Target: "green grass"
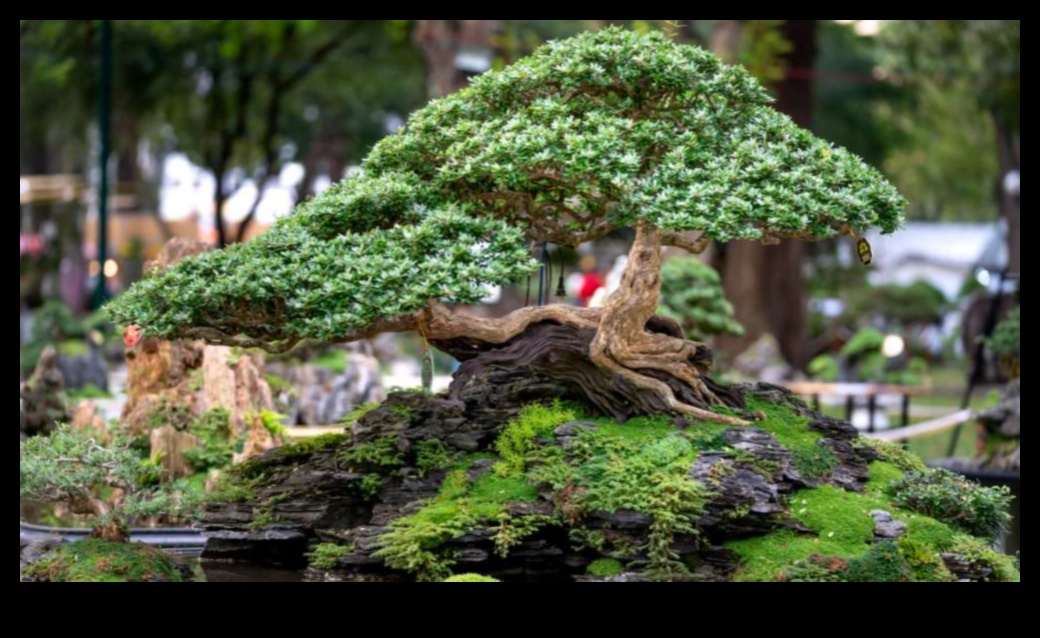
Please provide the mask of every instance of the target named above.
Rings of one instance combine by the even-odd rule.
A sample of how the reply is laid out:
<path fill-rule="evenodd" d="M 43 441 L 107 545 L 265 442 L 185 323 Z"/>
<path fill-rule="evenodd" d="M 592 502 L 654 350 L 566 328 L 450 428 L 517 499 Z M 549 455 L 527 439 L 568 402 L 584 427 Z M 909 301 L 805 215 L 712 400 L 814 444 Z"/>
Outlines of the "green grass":
<path fill-rule="evenodd" d="M 172 559 L 161 551 L 142 544 L 113 543 L 95 539 L 89 539 L 64 545 L 55 550 L 51 557 L 28 568 L 25 575 L 46 582 L 78 583 L 97 582 L 181 582 L 181 576 Z"/>
<path fill-rule="evenodd" d="M 501 582 L 492 578 L 470 574 L 464 575 L 454 576 L 444 581 L 444 582 L 455 583 L 488 583 Z"/>

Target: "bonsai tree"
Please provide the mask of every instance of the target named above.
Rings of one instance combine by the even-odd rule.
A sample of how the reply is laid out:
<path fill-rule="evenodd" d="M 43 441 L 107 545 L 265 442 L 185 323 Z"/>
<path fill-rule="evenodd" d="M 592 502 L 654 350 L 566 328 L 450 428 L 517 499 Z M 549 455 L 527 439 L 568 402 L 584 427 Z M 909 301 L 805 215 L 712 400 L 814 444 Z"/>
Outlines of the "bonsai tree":
<path fill-rule="evenodd" d="M 711 242 L 811 240 L 859 234 L 873 227 L 892 232 L 901 224 L 904 200 L 880 174 L 852 154 L 816 138 L 771 107 L 768 93 L 750 74 L 697 47 L 676 44 L 664 36 L 608 29 L 549 44 L 510 67 L 475 78 L 470 87 L 417 111 L 401 131 L 376 145 L 360 173 L 315 197 L 254 242 L 194 257 L 133 287 L 109 309 L 118 324 L 140 326 L 146 337 L 205 339 L 213 343 L 286 352 L 304 339 L 346 343 L 383 333 L 419 330 L 437 347 L 464 361 L 455 388 L 489 365 L 541 372 L 582 391 L 592 405 L 620 420 L 641 413 L 667 413 L 737 425 L 745 422 L 710 410 L 715 403 L 740 404 L 740 397 L 710 382 L 711 354 L 701 343 L 687 341 L 676 322 L 655 317 L 661 293 L 662 248 L 670 245 L 698 254 Z M 558 305 L 522 309 L 502 318 L 487 319 L 451 313 L 450 305 L 478 303 L 487 286 L 505 284 L 529 275 L 537 267 L 529 248 L 540 241 L 575 247 L 627 226 L 637 230 L 622 285 L 601 310 Z"/>
<path fill-rule="evenodd" d="M 87 435 L 62 426 L 49 436 L 38 436 L 20 444 L 20 498 L 41 503 L 65 503 L 73 513 L 91 517 L 95 537 L 112 542 L 126 541 L 128 524 L 135 518 L 153 516 L 169 511 L 171 504 L 169 492 L 144 485 L 149 469 L 130 449 L 122 446 L 104 447 Z M 121 495 L 116 506 L 98 495 L 103 490 L 118 490 Z"/>
<path fill-rule="evenodd" d="M 713 268 L 696 257 L 672 258 L 664 264 L 661 273 L 662 296 L 658 314 L 677 320 L 688 338 L 699 339 L 720 335 L 744 336 L 744 328 L 735 318 L 733 305 L 726 298 L 720 274 Z"/>

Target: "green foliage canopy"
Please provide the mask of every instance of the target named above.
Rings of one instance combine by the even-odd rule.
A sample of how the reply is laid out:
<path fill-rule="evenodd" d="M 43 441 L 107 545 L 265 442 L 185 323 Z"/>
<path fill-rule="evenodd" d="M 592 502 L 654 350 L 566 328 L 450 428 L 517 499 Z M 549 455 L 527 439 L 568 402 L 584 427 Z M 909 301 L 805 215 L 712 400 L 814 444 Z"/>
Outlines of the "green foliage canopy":
<path fill-rule="evenodd" d="M 258 343 L 293 339 L 348 340 L 390 318 L 417 311 L 433 298 L 466 304 L 479 300 L 484 285 L 511 282 L 535 267 L 525 252 L 525 239 L 576 245 L 629 225 L 649 224 L 673 233 L 693 232 L 712 240 L 821 239 L 878 227 L 892 232 L 901 224 L 904 201 L 878 173 L 848 152 L 816 138 L 770 107 L 767 92 L 744 69 L 728 66 L 701 48 L 675 44 L 659 33 L 642 34 L 611 28 L 548 44 L 520 62 L 477 78 L 470 87 L 418 111 L 403 130 L 379 143 L 365 162 L 363 173 L 314 199 L 253 244 L 191 259 L 139 285 L 111 308 L 117 322 L 140 324 L 151 335 L 246 335 Z"/>

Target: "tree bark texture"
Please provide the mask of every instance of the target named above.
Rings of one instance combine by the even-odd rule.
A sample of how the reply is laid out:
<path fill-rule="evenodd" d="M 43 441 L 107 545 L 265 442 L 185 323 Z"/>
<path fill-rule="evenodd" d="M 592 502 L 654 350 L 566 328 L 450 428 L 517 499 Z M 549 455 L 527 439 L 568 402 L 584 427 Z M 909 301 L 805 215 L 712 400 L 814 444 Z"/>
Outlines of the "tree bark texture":
<path fill-rule="evenodd" d="M 745 425 L 745 421 L 711 411 L 712 406 L 744 407 L 741 397 L 720 387 L 707 378 L 712 366 L 712 353 L 702 344 L 685 340 L 677 323 L 654 316 L 660 300 L 660 271 L 663 259 L 662 232 L 652 226 L 639 226 L 619 291 L 613 293 L 603 311 L 557 306 L 524 309 L 501 319 L 490 320 L 443 314 L 422 328 L 434 345 L 464 362 L 455 380 L 451 393 L 456 397 L 468 381 L 490 367 L 505 369 L 519 368 L 543 374 L 581 390 L 591 404 L 620 421 L 642 414 L 667 414 L 733 425 Z"/>

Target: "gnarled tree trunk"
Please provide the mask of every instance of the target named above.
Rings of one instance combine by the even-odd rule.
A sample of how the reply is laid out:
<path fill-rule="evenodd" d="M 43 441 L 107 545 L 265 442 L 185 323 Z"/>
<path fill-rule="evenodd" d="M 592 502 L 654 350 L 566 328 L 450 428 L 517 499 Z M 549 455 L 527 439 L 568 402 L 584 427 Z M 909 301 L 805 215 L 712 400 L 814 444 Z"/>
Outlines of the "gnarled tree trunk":
<path fill-rule="evenodd" d="M 660 272 L 663 258 L 661 230 L 648 226 L 639 226 L 620 288 L 611 297 L 603 310 L 558 306 L 526 308 L 497 320 L 451 315 L 436 305 L 433 318 L 422 329 L 436 346 L 463 362 L 451 389 L 455 397 L 466 383 L 487 368 L 521 368 L 554 378 L 581 391 L 593 405 L 620 421 L 644 414 L 667 414 L 740 426 L 746 422 L 711 411 L 713 405 L 743 406 L 742 397 L 713 383 L 708 377 L 712 364 L 712 354 L 703 344 L 687 341 L 677 323 L 654 315 L 660 300 Z"/>

